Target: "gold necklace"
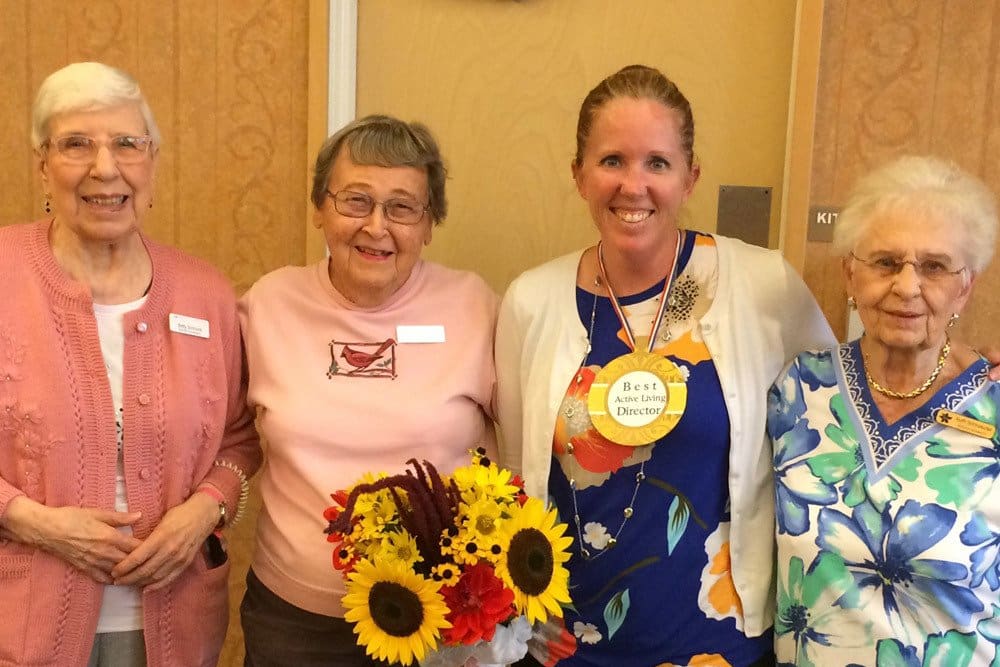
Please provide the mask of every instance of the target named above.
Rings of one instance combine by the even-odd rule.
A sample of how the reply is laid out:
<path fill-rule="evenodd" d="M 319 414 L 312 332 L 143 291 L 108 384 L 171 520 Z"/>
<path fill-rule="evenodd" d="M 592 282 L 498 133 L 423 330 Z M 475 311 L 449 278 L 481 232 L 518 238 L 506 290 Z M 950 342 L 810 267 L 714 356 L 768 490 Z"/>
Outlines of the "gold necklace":
<path fill-rule="evenodd" d="M 915 397 L 923 393 L 935 382 L 943 368 L 950 352 L 950 338 L 946 336 L 946 341 L 939 354 L 937 365 L 927 379 L 918 387 L 908 392 L 897 392 L 882 386 L 874 379 L 868 369 L 871 363 L 867 353 L 863 353 L 863 360 L 869 385 L 878 392 L 891 398 L 898 399 L 907 399 Z"/>

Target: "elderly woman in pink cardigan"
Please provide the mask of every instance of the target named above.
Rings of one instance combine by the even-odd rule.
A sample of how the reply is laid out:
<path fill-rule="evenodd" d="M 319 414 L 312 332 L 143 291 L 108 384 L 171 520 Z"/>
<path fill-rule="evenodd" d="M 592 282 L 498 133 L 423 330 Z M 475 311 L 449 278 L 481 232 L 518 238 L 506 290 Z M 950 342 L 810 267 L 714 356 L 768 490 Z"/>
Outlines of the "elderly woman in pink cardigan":
<path fill-rule="evenodd" d="M 215 666 L 226 630 L 228 563 L 217 531 L 237 519 L 247 492 L 247 479 L 260 466 L 261 450 L 246 403 L 234 293 L 223 276 L 203 262 L 148 239 L 140 229 L 151 205 L 160 133 L 135 81 L 124 72 L 96 63 L 76 63 L 54 73 L 43 82 L 34 105 L 32 136 L 47 214 L 41 221 L 0 229 L 0 415 L 0 606 L 9 611 L 0 627 L 0 665 L 71 666 Z"/>

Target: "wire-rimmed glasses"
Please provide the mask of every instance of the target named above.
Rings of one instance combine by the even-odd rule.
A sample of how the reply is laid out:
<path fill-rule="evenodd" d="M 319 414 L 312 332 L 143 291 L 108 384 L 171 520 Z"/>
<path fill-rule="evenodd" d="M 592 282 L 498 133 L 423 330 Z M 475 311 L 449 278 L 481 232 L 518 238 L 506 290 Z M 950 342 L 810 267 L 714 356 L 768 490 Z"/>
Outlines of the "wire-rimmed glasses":
<path fill-rule="evenodd" d="M 47 146 L 52 148 L 63 158 L 69 162 L 80 164 L 89 164 L 95 161 L 101 145 L 107 147 L 113 159 L 120 164 L 135 164 L 140 163 L 146 159 L 153 145 L 153 139 L 147 135 L 116 135 L 103 142 L 89 136 L 80 134 L 70 134 L 51 138 L 46 142 Z"/>
<path fill-rule="evenodd" d="M 385 217 L 392 222 L 405 225 L 413 225 L 419 223 L 430 206 L 413 199 L 402 197 L 379 201 L 365 193 L 349 190 L 341 190 L 336 193 L 326 190 L 326 194 L 333 200 L 336 211 L 345 216 L 355 218 L 362 218 L 371 215 L 376 205 L 381 206 Z"/>
<path fill-rule="evenodd" d="M 887 279 L 897 276 L 907 264 L 911 265 L 920 278 L 929 282 L 939 282 L 962 274 L 968 267 L 952 268 L 945 260 L 933 258 L 918 260 L 906 260 L 890 255 L 877 255 L 867 258 L 860 258 L 851 251 L 850 256 L 867 267 L 880 278 Z"/>

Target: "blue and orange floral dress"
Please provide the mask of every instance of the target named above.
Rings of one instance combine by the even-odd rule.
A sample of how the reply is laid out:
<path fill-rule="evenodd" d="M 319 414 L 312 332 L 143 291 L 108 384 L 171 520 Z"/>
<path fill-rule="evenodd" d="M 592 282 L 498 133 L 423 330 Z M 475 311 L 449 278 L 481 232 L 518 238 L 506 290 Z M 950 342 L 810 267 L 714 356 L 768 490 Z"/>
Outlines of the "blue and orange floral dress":
<path fill-rule="evenodd" d="M 673 360 L 687 379 L 687 407 L 676 428 L 655 443 L 635 448 L 609 442 L 591 425 L 586 402 L 595 374 L 603 365 L 631 350 L 609 299 L 577 288 L 577 303 L 582 323 L 591 333 L 592 350 L 578 373 L 569 379 L 555 429 L 549 488 L 560 515 L 574 538 L 573 555 L 569 563 L 572 604 L 564 619 L 541 630 L 545 641 L 532 652 L 545 665 L 600 667 L 690 665 L 729 667 L 750 665 L 771 652 L 772 635 L 748 639 L 742 632 L 742 613 L 730 573 L 728 472 L 729 420 L 715 366 L 701 336 L 699 322 L 710 306 L 716 290 L 718 265 L 713 237 L 687 231 L 654 352 Z M 634 333 L 645 337 L 658 309 L 663 282 L 643 292 L 618 299 Z"/>
<path fill-rule="evenodd" d="M 995 428 L 992 437 L 978 436 L 934 421 L 939 409 L 954 412 L 996 427 L 1000 384 L 987 380 L 987 362 L 979 360 L 929 398 L 924 405 L 892 424 L 884 422 L 870 392 L 857 340 L 830 351 L 800 354 L 771 388 L 767 428 L 774 444 L 778 543 L 778 609 L 775 629 L 778 664 L 801 665 L 945 666 L 952 667 L 1000 665 L 1000 445 Z"/>

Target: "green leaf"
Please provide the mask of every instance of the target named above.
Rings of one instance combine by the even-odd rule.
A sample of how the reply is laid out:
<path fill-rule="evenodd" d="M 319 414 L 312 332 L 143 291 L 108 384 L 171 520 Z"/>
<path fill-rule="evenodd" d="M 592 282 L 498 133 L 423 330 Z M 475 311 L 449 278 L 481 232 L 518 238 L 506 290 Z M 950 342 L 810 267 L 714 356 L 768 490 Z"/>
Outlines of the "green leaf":
<path fill-rule="evenodd" d="M 609 641 L 621 626 L 627 615 L 630 605 L 629 589 L 626 589 L 615 594 L 608 603 L 604 610 L 604 619 L 607 625 L 607 637 Z"/>
<path fill-rule="evenodd" d="M 667 532 L 668 542 L 668 554 L 671 554 L 685 531 L 690 518 L 690 513 L 687 503 L 683 501 L 676 495 L 670 504 L 668 512 L 668 528 Z"/>
<path fill-rule="evenodd" d="M 972 664 L 976 645 L 976 633 L 965 634 L 952 629 L 942 635 L 931 635 L 928 639 L 923 662 L 924 665 L 947 665 L 951 667 L 967 667 Z"/>
<path fill-rule="evenodd" d="M 930 488 L 937 492 L 936 501 L 942 504 L 952 503 L 957 507 L 961 507 L 973 494 L 975 490 L 975 478 L 986 464 L 976 462 L 941 466 L 928 471 L 925 475 L 925 481 Z"/>

